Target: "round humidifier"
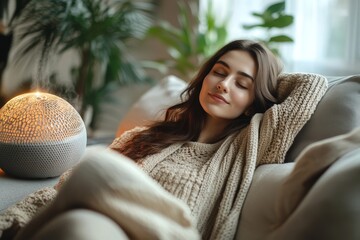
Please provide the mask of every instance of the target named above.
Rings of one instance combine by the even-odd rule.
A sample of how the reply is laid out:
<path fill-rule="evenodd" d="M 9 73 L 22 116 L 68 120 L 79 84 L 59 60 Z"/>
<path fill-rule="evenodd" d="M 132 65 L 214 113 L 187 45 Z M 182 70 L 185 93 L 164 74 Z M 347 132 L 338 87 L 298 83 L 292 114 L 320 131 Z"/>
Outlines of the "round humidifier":
<path fill-rule="evenodd" d="M 6 103 L 0 110 L 0 167 L 6 174 L 22 178 L 45 178 L 58 176 L 71 167 L 78 163 L 85 150 L 87 138 L 85 125 L 81 117 L 76 110 L 68 102 L 61 98 L 51 94 L 38 92 L 23 94 L 15 97 Z"/>

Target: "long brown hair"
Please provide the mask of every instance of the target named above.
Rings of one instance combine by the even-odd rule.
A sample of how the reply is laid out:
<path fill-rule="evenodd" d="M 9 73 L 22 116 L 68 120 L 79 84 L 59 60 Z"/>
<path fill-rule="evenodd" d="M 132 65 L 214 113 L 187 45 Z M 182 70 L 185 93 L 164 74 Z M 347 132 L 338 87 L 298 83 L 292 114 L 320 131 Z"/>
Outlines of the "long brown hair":
<path fill-rule="evenodd" d="M 255 87 L 255 99 L 253 105 L 250 110 L 251 114 L 243 114 L 234 120 L 223 132 L 219 139 L 223 138 L 241 129 L 247 125 L 254 114 L 264 112 L 277 101 L 276 92 L 277 78 L 281 70 L 281 65 L 276 57 L 265 47 L 259 43 L 247 40 L 236 40 L 229 43 L 220 49 L 209 59 L 205 62 L 195 77 L 181 95 L 183 101 L 167 109 L 164 120 L 153 123 L 145 130 L 140 132 L 134 136 L 127 142 L 115 150 L 129 157 L 135 161 L 137 161 L 149 155 L 157 153 L 174 143 L 190 141 L 195 141 L 199 136 L 205 122 L 206 114 L 202 108 L 199 101 L 199 96 L 203 81 L 220 57 L 232 50 L 239 50 L 248 52 L 256 62 L 257 70 L 254 83 Z"/>

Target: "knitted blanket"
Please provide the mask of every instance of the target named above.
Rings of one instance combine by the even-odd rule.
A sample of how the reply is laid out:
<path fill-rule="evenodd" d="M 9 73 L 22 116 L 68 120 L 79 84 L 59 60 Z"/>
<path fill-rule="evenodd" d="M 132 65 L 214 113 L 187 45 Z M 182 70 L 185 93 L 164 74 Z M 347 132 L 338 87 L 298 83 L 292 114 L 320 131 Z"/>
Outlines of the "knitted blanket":
<path fill-rule="evenodd" d="M 45 187 L 28 195 L 28 196 L 21 201 L 10 207 L 6 211 L 0 215 L 0 240 L 8 239 L 12 239 L 20 229 L 34 217 L 37 213 L 51 202 L 53 201 L 57 194 L 57 192 L 66 181 L 69 177 L 71 175 L 72 169 L 70 169 L 62 174 L 57 184 L 53 187 Z"/>
<path fill-rule="evenodd" d="M 55 189 L 50 187 L 46 187 L 29 195 L 23 200 L 16 204 L 8 208 L 0 217 L 0 239 L 4 240 L 7 239 L 12 239 L 20 229 L 34 217 L 39 211 L 41 209 L 54 199 L 57 193 Z"/>
<path fill-rule="evenodd" d="M 238 221 L 245 198 L 250 186 L 255 169 L 261 164 L 283 162 L 287 151 L 291 145 L 296 135 L 310 118 L 327 87 L 327 80 L 319 75 L 295 73 L 297 74 L 284 74 L 279 78 L 278 95 L 281 103 L 275 105 L 263 114 L 256 114 L 251 121 L 250 125 L 237 134 L 229 136 L 224 142 L 217 153 L 216 158 L 211 164 L 215 164 L 213 169 L 221 169 L 221 172 L 209 171 L 204 178 L 203 186 L 199 195 L 204 197 L 203 202 L 207 207 L 208 211 L 201 211 L 198 217 L 198 228 L 202 235 L 212 239 L 232 239 L 236 232 Z M 145 163 L 145 170 L 151 170 L 157 162 L 161 161 L 179 146 L 175 144 L 158 155 L 152 156 Z M 10 220 L 2 221 L 12 215 L 13 223 L 18 216 L 13 215 L 15 209 L 10 209 L 0 216 L 0 231 L 8 228 Z M 218 196 L 206 200 L 206 194 L 210 188 L 214 190 Z M 217 209 L 210 230 L 207 226 L 214 209 Z M 20 215 L 28 215 L 27 219 L 31 219 L 33 211 L 22 210 Z M 19 225 L 22 226 L 27 221 L 23 220 Z M 21 209 L 26 209 L 31 206 L 26 206 Z M 30 203 L 24 201 L 25 206 Z"/>

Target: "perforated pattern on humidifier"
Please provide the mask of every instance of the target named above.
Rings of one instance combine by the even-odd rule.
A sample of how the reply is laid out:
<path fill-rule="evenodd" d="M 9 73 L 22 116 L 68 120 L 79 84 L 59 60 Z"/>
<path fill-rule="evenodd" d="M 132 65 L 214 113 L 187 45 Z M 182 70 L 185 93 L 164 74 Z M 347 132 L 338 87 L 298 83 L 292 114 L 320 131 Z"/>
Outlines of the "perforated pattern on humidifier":
<path fill-rule="evenodd" d="M 62 173 L 76 164 L 80 159 L 85 150 L 87 137 L 85 126 L 79 114 L 68 102 L 61 98 L 51 94 L 45 93 L 31 93 L 18 96 L 6 103 L 0 111 L 0 167 L 6 173 L 17 177 L 28 178 L 43 178 L 59 176 Z"/>

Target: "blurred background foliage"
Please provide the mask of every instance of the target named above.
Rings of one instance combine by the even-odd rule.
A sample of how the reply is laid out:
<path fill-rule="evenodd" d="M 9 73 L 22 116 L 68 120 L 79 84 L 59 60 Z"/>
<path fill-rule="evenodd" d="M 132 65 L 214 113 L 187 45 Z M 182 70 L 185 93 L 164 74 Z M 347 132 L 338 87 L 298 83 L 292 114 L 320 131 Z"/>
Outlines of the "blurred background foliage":
<path fill-rule="evenodd" d="M 208 5 L 203 18 L 200 17 L 198 9 L 198 3 L 195 1 L 178 1 L 179 11 L 177 18 L 178 22 L 178 26 L 175 26 L 167 21 L 164 20 L 160 21 L 149 29 L 148 36 L 156 39 L 167 47 L 168 58 L 156 60 L 158 64 L 167 69 L 175 70 L 178 75 L 185 80 L 190 81 L 198 68 L 205 59 L 211 55 L 226 43 L 227 39 L 227 33 L 226 20 L 219 22 L 215 12 L 211 3 Z"/>
<path fill-rule="evenodd" d="M 265 36 L 257 40 L 262 42 L 275 54 L 280 57 L 279 46 L 285 43 L 290 43 L 294 41 L 290 36 L 284 34 L 278 33 L 279 30 L 288 27 L 292 25 L 294 21 L 294 17 L 291 15 L 285 13 L 285 1 L 281 1 L 272 4 L 266 7 L 264 11 L 260 12 L 252 12 L 252 16 L 254 16 L 259 22 L 255 24 L 247 24 L 243 25 L 243 28 L 249 30 L 257 30 L 259 29 L 263 31 Z"/>
<path fill-rule="evenodd" d="M 44 74 L 49 59 L 54 54 L 60 54 L 70 49 L 75 50 L 79 57 L 81 63 L 72 69 L 73 82 L 76 99 L 74 104 L 83 118 L 86 111 L 91 110 L 90 127 L 95 127 L 100 103 L 110 91 L 120 85 L 150 80 L 146 75 L 138 62 L 129 52 L 129 46 L 131 41 L 143 39 L 148 29 L 153 24 L 153 13 L 156 6 L 156 1 L 146 0 L 114 0 L 110 1 L 96 0 L 16 0 L 16 8 L 7 27 L 11 30 L 16 29 L 20 32 L 20 39 L 23 39 L 22 47 L 17 53 L 17 60 L 21 61 L 25 58 L 35 59 L 35 55 L 40 55 L 38 78 L 34 80 L 41 86 L 42 82 L 48 82 L 50 77 Z M 8 13 L 9 0 L 1 0 L 0 11 L 3 15 Z M 55 89 L 62 89 L 61 83 L 57 82 Z M 52 79 L 57 78 L 52 75 Z"/>
<path fill-rule="evenodd" d="M 175 74 L 187 81 L 191 80 L 199 67 L 208 57 L 229 41 L 228 26 L 228 18 L 220 19 L 211 0 L 205 5 L 205 9 L 199 12 L 199 0 L 183 0 L 177 2 L 176 25 L 165 19 L 156 19 L 156 11 L 162 2 L 158 0 L 17 0 L 0 0 L 0 19 L 6 15 L 10 16 L 7 26 L 7 31 L 2 34 L 4 38 L 1 47 L 2 56 L 0 63 L 0 76 L 5 67 L 15 29 L 19 34 L 22 48 L 16 51 L 16 61 L 40 59 L 37 79 L 27 79 L 23 81 L 22 88 L 27 92 L 36 81 L 38 86 L 42 87 L 60 96 L 66 95 L 66 99 L 70 101 L 83 117 L 90 115 L 90 128 L 96 129 L 97 117 L 101 111 L 101 103 L 108 101 L 116 102 L 111 93 L 125 85 L 153 81 L 146 72 L 149 67 L 158 71 L 163 75 Z M 252 24 L 247 24 L 240 27 L 250 31 L 257 30 L 263 32 L 263 38 L 255 39 L 262 42 L 270 48 L 275 54 L 279 54 L 279 45 L 294 41 L 291 37 L 280 33 L 278 31 L 291 25 L 294 20 L 292 16 L 285 13 L 285 1 L 280 1 L 266 7 L 264 11 L 251 13 L 259 22 Z M 71 89 L 60 80 L 56 74 L 46 71 L 48 64 L 56 55 L 60 55 L 69 50 L 74 50 L 80 62 L 71 68 L 72 85 Z M 166 49 L 167 56 L 158 59 L 144 60 L 133 54 L 132 48 L 142 44 L 149 39 L 157 41 Z M 9 12 L 9 4 L 15 2 L 15 8 L 13 12 Z M 156 55 L 154 48 L 148 50 Z M 246 38 L 244 35 L 237 38 Z"/>

